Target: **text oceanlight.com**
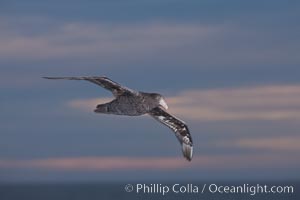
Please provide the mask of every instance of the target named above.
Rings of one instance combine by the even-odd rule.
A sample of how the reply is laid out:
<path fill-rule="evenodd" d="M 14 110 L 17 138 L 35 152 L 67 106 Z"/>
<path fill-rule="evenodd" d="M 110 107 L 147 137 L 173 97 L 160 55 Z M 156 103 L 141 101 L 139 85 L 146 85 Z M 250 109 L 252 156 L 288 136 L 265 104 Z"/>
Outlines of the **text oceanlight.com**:
<path fill-rule="evenodd" d="M 165 195 L 169 193 L 175 193 L 182 194 L 186 193 L 191 194 L 202 194 L 206 193 L 217 194 L 247 194 L 251 195 L 262 194 L 292 194 L 294 191 L 294 187 L 290 185 L 280 186 L 281 185 L 273 186 L 261 184 L 250 184 L 232 185 L 210 184 L 204 184 L 200 185 L 194 184 L 182 184 L 176 183 L 172 185 L 162 184 L 146 184 L 139 183 L 135 184 L 129 184 L 125 185 L 125 192 L 134 192 L 138 194 L 158 194 Z"/>

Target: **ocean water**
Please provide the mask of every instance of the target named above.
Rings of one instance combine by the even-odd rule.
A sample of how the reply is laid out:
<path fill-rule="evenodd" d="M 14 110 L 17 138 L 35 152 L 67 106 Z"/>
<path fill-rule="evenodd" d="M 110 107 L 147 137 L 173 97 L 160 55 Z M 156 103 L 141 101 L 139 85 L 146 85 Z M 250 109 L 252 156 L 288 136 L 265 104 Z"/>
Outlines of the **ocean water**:
<path fill-rule="evenodd" d="M 300 200 L 300 182 L 290 182 L 286 181 L 284 182 L 212 182 L 203 183 L 197 182 L 190 183 L 170 182 L 162 182 L 132 183 L 128 185 L 130 183 L 4 183 L 0 184 L 0 200 L 94 200 L 117 199 L 133 200 L 138 199 L 188 199 L 235 200 L 266 200 Z M 267 185 L 268 187 L 275 186 L 293 186 L 293 193 L 266 193 L 262 192 L 260 193 L 252 189 L 256 187 L 258 184 L 262 186 Z M 239 193 L 234 193 L 234 190 L 225 192 L 224 187 L 226 186 L 230 187 L 226 189 L 236 188 L 236 186 L 244 187 L 249 192 Z M 215 190 L 220 187 L 220 192 Z M 202 190 L 204 185 L 206 186 L 203 192 Z"/>

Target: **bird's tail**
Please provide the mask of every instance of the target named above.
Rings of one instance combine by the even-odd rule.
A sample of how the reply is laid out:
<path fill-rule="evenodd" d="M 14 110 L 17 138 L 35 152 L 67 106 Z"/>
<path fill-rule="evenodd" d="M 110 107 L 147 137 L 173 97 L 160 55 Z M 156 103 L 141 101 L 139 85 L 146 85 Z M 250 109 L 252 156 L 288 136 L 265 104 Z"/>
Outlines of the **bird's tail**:
<path fill-rule="evenodd" d="M 192 159 L 193 153 L 193 146 L 189 144 L 183 143 L 182 144 L 182 148 L 183 156 L 189 161 L 193 160 Z"/>

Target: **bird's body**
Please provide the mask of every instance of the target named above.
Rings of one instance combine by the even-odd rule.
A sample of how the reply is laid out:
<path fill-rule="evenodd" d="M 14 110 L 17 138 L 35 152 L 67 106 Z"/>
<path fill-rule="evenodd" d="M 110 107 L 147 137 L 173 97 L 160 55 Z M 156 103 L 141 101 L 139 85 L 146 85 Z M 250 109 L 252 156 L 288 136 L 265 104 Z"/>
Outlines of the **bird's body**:
<path fill-rule="evenodd" d="M 182 146 L 182 151 L 184 156 L 187 160 L 191 161 L 193 152 L 193 146 L 192 139 L 187 126 L 183 121 L 168 113 L 166 111 L 168 107 L 162 95 L 155 93 L 149 93 L 136 91 L 123 86 L 113 81 L 106 77 L 43 77 L 49 79 L 56 79 L 79 80 L 84 80 L 89 81 L 98 85 L 112 92 L 115 97 L 115 99 L 110 102 L 104 104 L 100 104 L 96 106 L 95 112 L 105 114 L 123 115 L 132 116 L 138 116 L 148 114 L 174 131 L 177 138 Z"/>
<path fill-rule="evenodd" d="M 93 111 L 100 113 L 112 114 L 119 115 L 138 116 L 143 115 L 148 113 L 154 108 L 160 105 L 156 102 L 151 100 L 153 100 L 150 96 L 155 94 L 150 93 L 134 92 L 136 93 L 125 93 L 121 95 L 116 97 L 115 99 L 110 102 L 103 104 L 98 105 L 96 109 Z"/>

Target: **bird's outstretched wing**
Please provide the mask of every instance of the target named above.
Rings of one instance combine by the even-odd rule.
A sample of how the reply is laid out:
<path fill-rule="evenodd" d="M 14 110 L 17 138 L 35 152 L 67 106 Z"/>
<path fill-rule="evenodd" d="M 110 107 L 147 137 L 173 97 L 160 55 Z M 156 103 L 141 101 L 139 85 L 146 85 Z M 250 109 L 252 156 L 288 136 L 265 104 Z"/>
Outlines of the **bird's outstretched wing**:
<path fill-rule="evenodd" d="M 85 80 L 96 84 L 112 92 L 115 97 L 116 97 L 125 93 L 126 92 L 132 93 L 134 91 L 117 83 L 106 77 L 42 77 L 48 79 L 52 79 L 57 80 L 57 79 L 76 80 Z"/>
<path fill-rule="evenodd" d="M 192 139 L 187 126 L 184 122 L 168 113 L 160 107 L 155 107 L 157 108 L 152 109 L 149 114 L 157 120 L 165 125 L 174 131 L 177 138 L 181 144 L 182 146 L 182 151 L 184 156 L 187 160 L 191 161 L 193 153 L 193 144 Z"/>

